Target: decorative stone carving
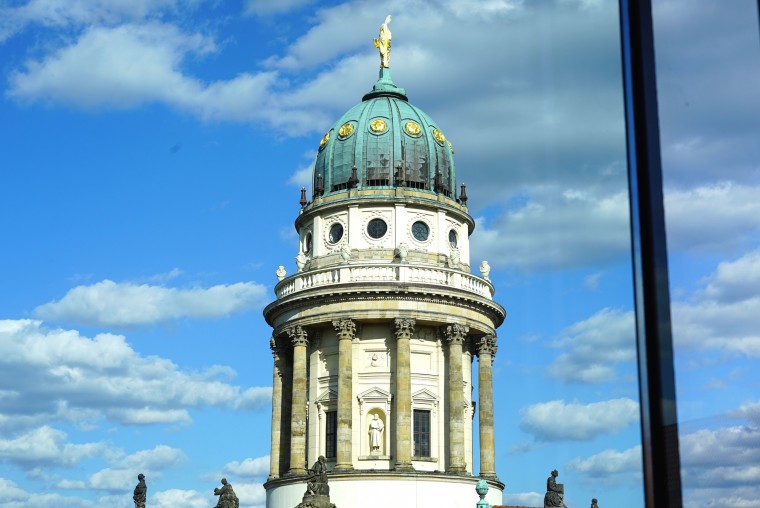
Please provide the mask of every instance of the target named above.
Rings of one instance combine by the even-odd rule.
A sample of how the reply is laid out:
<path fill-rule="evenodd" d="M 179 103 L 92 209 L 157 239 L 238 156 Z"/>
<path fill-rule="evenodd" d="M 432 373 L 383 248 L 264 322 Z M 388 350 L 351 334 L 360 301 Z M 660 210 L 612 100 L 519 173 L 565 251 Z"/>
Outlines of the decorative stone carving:
<path fill-rule="evenodd" d="M 544 500 L 544 508 L 567 508 L 563 501 L 564 495 L 564 485 L 556 483 L 556 479 L 558 475 L 558 471 L 556 469 L 551 472 L 551 476 L 547 480 L 547 491 Z"/>
<path fill-rule="evenodd" d="M 232 485 L 228 483 L 226 479 L 222 477 L 221 482 L 223 487 L 214 489 L 214 495 L 220 496 L 216 508 L 239 508 L 239 501 L 232 488 Z"/>
<path fill-rule="evenodd" d="M 396 318 L 394 321 L 395 335 L 397 339 L 411 339 L 412 335 L 413 335 L 416 322 L 415 319 L 407 318 Z"/>
<path fill-rule="evenodd" d="M 299 325 L 297 326 L 290 327 L 285 330 L 289 337 L 291 341 L 291 346 L 307 346 L 309 341 L 308 340 L 308 331 Z"/>
<path fill-rule="evenodd" d="M 496 336 L 492 335 L 484 335 L 477 339 L 475 343 L 477 354 L 489 354 L 495 356 L 497 349 L 497 343 Z"/>
<path fill-rule="evenodd" d="M 443 334 L 447 341 L 451 344 L 463 344 L 469 332 L 469 327 L 455 323 L 441 328 Z"/>
<path fill-rule="evenodd" d="M 309 475 L 307 482 L 307 489 L 303 497 L 302 502 L 297 505 L 296 508 L 336 508 L 334 503 L 330 503 L 326 461 L 324 456 L 319 456 L 318 459 L 308 471 Z"/>
<path fill-rule="evenodd" d="M 480 265 L 479 269 L 482 276 L 484 280 L 489 281 L 490 281 L 489 277 L 491 269 L 491 268 L 487 261 L 483 260 Z"/>
<path fill-rule="evenodd" d="M 146 499 L 147 493 L 147 487 L 145 481 L 145 476 L 141 473 L 137 475 L 138 483 L 134 489 L 133 498 L 135 508 L 145 508 Z"/>
<path fill-rule="evenodd" d="M 450 249 L 450 254 L 448 257 L 448 264 L 449 268 L 455 269 L 459 269 L 460 265 L 460 252 L 458 248 L 452 247 Z"/>
<path fill-rule="evenodd" d="M 348 244 L 344 243 L 341 247 L 340 250 L 340 254 L 343 264 L 347 264 L 351 258 L 351 250 Z"/>
<path fill-rule="evenodd" d="M 276 271 L 276 274 L 278 281 L 282 281 L 286 276 L 287 275 L 287 271 L 285 270 L 284 266 L 280 265 Z"/>
<path fill-rule="evenodd" d="M 299 252 L 295 259 L 297 267 L 297 270 L 299 273 L 303 271 L 305 267 L 308 260 L 306 256 L 303 252 Z"/>
<path fill-rule="evenodd" d="M 487 482 L 482 479 L 477 482 L 475 489 L 480 498 L 476 505 L 477 508 L 492 508 L 492 505 L 485 500 L 485 497 L 489 489 Z"/>
<path fill-rule="evenodd" d="M 378 39 L 374 39 L 374 46 L 378 49 L 381 61 L 380 68 L 388 68 L 391 50 L 391 45 L 392 35 L 388 26 L 391 21 L 391 17 L 389 14 L 386 18 L 384 23 L 380 27 Z"/>
<path fill-rule="evenodd" d="M 406 259 L 408 255 L 408 247 L 406 243 L 405 242 L 401 242 L 395 250 L 396 255 L 402 263 L 406 263 Z"/>
<path fill-rule="evenodd" d="M 339 320 L 333 320 L 332 324 L 335 329 L 337 333 L 338 340 L 354 340 L 356 333 L 356 325 L 354 321 L 350 319 L 341 319 Z"/>

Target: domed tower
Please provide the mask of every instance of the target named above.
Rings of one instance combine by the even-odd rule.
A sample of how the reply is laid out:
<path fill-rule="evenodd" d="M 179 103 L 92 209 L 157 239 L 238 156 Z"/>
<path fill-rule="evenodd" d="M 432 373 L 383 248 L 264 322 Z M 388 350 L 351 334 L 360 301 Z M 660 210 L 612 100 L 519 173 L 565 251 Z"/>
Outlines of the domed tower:
<path fill-rule="evenodd" d="M 476 224 L 467 212 L 464 183 L 458 192 L 453 149 L 442 128 L 424 112 L 408 102 L 405 90 L 394 85 L 388 65 L 390 46 L 387 19 L 375 44 L 381 51 L 380 77 L 370 92 L 333 125 L 321 139 L 314 165 L 312 201 L 302 189 L 300 214 L 294 223 L 300 239 L 296 273 L 288 277 L 280 266 L 275 301 L 265 308 L 264 316 L 273 329 L 271 344 L 274 358 L 271 470 L 266 484 L 268 508 L 295 507 L 302 499 L 309 466 L 322 456 L 326 457 L 331 500 L 340 508 L 354 506 L 360 498 L 362 506 L 471 507 L 476 500 L 475 483 L 482 477 L 491 485 L 488 501 L 500 505 L 503 485 L 495 476 L 493 404 L 491 367 L 496 348 L 496 329 L 505 319 L 505 310 L 493 300 L 494 289 L 488 278 L 487 262 L 481 265 L 481 277 L 470 274 L 469 238 Z M 473 449 L 473 418 L 479 417 L 479 450 L 475 461 Z M 478 404 L 474 402 L 472 363 L 477 356 Z"/>

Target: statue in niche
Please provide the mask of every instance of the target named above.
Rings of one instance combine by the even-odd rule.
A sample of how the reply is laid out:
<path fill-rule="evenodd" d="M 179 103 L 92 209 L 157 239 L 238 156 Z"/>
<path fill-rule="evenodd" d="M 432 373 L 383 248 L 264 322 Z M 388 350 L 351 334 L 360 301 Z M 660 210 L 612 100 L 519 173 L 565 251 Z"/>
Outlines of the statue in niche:
<path fill-rule="evenodd" d="M 384 429 L 384 425 L 378 414 L 374 413 L 369 425 L 370 429 L 370 447 L 371 453 L 380 453 L 382 446 L 382 433 Z"/>
<path fill-rule="evenodd" d="M 140 473 L 137 478 L 138 478 L 138 483 L 134 489 L 133 498 L 135 508 L 145 508 L 146 504 L 147 488 L 144 474 Z"/>
<path fill-rule="evenodd" d="M 215 508 L 239 508 L 239 501 L 232 488 L 232 485 L 228 483 L 226 479 L 221 478 L 222 488 L 214 488 L 214 495 L 219 496 L 219 499 Z"/>
<path fill-rule="evenodd" d="M 544 500 L 544 508 L 567 508 L 563 501 L 564 495 L 564 485 L 556 483 L 556 479 L 558 475 L 558 471 L 556 469 L 551 472 L 551 476 L 547 480 L 547 491 Z"/>
<path fill-rule="evenodd" d="M 389 63 L 391 48 L 391 43 L 392 35 L 388 26 L 391 21 L 391 17 L 389 14 L 386 18 L 384 23 L 380 26 L 379 37 L 374 40 L 374 45 L 378 50 L 380 55 L 382 68 L 389 68 Z"/>

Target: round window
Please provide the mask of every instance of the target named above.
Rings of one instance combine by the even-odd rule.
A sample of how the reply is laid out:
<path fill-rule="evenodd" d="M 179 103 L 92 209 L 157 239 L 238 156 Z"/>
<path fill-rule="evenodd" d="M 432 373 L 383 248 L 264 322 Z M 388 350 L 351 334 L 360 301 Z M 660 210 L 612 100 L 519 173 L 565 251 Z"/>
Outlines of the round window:
<path fill-rule="evenodd" d="M 344 229 L 342 224 L 338 223 L 334 223 L 330 228 L 328 238 L 330 243 L 334 244 L 339 242 L 343 236 Z"/>
<path fill-rule="evenodd" d="M 451 247 L 456 248 L 458 243 L 458 237 L 456 231 L 452 229 L 452 230 L 449 231 L 448 238 Z"/>
<path fill-rule="evenodd" d="M 417 241 L 423 242 L 427 240 L 429 236 L 429 227 L 425 222 L 421 221 L 417 221 L 413 223 L 411 230 L 413 236 Z"/>
<path fill-rule="evenodd" d="M 304 241 L 304 253 L 308 255 L 311 254 L 313 244 L 311 231 L 310 232 L 306 234 Z"/>
<path fill-rule="evenodd" d="M 381 219 L 376 218 L 371 220 L 370 220 L 367 226 L 367 232 L 370 237 L 374 239 L 380 239 L 386 234 L 387 230 L 387 224 Z"/>

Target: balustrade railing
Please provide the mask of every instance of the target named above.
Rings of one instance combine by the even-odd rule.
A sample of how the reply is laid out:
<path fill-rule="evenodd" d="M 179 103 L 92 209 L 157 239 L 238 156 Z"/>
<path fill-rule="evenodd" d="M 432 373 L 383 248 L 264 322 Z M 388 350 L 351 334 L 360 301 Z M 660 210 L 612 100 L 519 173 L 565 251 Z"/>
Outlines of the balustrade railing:
<path fill-rule="evenodd" d="M 279 282 L 274 289 L 278 299 L 285 297 L 303 290 L 337 284 L 344 284 L 360 282 L 396 282 L 403 283 L 437 285 L 464 290 L 489 299 L 493 298 L 494 289 L 490 282 L 480 277 L 458 270 L 440 267 L 404 264 L 384 264 L 362 263 L 313 270 L 297 273 Z"/>

